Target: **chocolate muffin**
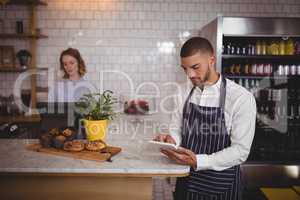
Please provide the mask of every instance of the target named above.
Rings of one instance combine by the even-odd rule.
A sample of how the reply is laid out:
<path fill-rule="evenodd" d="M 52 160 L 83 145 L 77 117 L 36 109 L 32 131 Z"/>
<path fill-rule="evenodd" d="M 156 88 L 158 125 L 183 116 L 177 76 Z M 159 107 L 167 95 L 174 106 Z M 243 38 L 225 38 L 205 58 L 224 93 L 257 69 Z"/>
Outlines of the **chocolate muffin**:
<path fill-rule="evenodd" d="M 76 137 L 76 130 L 72 127 L 68 127 L 62 130 L 62 135 L 63 135 L 65 136 L 67 141 L 70 141 L 75 139 Z"/>
<path fill-rule="evenodd" d="M 60 135 L 60 132 L 58 128 L 52 128 L 49 132 L 51 136 L 55 136 L 53 137 Z"/>
<path fill-rule="evenodd" d="M 49 133 L 45 133 L 41 135 L 39 139 L 40 141 L 40 145 L 41 143 L 42 147 L 48 148 L 51 147 L 52 143 L 52 137 Z"/>
<path fill-rule="evenodd" d="M 62 149 L 66 140 L 66 137 L 62 135 L 57 135 L 59 136 L 54 137 L 52 141 L 54 143 L 52 143 L 54 148 L 61 149 Z"/>

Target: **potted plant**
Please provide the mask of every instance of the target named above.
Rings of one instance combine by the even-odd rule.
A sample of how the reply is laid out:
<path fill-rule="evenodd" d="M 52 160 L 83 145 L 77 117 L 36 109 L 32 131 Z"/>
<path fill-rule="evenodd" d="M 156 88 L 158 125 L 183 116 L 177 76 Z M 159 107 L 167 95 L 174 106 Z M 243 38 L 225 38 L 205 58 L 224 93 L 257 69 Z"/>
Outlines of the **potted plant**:
<path fill-rule="evenodd" d="M 80 101 L 76 103 L 76 109 L 79 114 L 83 117 L 83 121 L 86 132 L 87 138 L 90 141 L 100 140 L 104 140 L 106 133 L 108 122 L 113 119 L 116 114 L 113 109 L 113 105 L 118 101 L 112 96 L 113 92 L 108 90 L 107 90 L 102 93 L 96 93 L 86 94 L 78 100 Z"/>

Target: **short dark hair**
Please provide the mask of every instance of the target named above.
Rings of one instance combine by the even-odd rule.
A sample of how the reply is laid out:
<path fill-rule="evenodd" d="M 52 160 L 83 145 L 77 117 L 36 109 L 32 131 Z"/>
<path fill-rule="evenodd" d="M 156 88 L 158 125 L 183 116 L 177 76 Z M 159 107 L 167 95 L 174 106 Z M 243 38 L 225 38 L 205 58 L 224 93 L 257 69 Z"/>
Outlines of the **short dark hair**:
<path fill-rule="evenodd" d="M 188 39 L 183 45 L 180 52 L 180 57 L 187 57 L 192 56 L 199 52 L 203 53 L 207 53 L 211 55 L 215 54 L 214 53 L 214 50 L 211 44 L 207 39 L 200 37 L 193 37 L 189 39 Z"/>

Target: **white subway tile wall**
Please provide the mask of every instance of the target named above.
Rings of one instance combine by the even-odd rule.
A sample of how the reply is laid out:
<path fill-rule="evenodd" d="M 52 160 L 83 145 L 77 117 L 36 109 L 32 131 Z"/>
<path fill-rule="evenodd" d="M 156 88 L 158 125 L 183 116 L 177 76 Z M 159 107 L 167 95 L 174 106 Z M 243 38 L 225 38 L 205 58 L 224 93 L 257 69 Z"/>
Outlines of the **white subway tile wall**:
<path fill-rule="evenodd" d="M 69 47 L 73 47 L 79 49 L 87 65 L 87 78 L 98 88 L 109 89 L 118 93 L 129 93 L 131 83 L 135 90 L 142 82 L 154 82 L 161 91 L 161 98 L 173 92 L 171 87 L 166 85 L 167 82 L 183 82 L 185 77 L 179 65 L 179 48 L 189 35 L 196 35 L 203 25 L 214 19 L 217 15 L 234 16 L 255 16 L 300 17 L 300 0 L 294 0 L 88 0 L 84 1 L 76 0 L 45 0 L 49 6 L 38 6 L 38 20 L 37 27 L 41 29 L 42 33 L 48 35 L 47 39 L 38 40 L 37 55 L 37 67 L 45 67 L 59 72 L 59 65 L 58 61 L 61 51 Z M 25 6 L 0 6 L 0 19 L 4 19 L 5 33 L 15 33 L 16 20 L 22 19 L 24 23 L 24 29 L 28 32 L 29 13 Z M 18 75 L 13 73 L 0 74 L 0 87 L 1 95 L 8 95 L 12 92 L 12 88 Z M 28 42 L 22 40 L 2 39 L 0 45 L 14 45 L 16 53 L 19 49 L 29 48 Z M 42 78 L 38 78 L 38 84 L 44 86 L 48 82 L 50 87 L 54 80 L 50 77 L 49 82 Z M 30 87 L 29 80 L 23 87 Z M 144 93 L 151 92 L 151 86 Z"/>

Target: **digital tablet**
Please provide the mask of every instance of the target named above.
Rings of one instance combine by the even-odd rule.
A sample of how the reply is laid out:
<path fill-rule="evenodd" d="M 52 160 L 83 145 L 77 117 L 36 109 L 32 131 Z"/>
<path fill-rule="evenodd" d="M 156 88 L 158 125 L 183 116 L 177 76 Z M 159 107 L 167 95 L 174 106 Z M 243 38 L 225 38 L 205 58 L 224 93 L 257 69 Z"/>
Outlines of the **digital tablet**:
<path fill-rule="evenodd" d="M 151 140 L 150 142 L 149 140 L 149 143 L 152 147 L 157 148 L 160 150 L 161 149 L 165 149 L 176 150 L 180 147 L 174 144 L 164 142 L 160 142 Z"/>

